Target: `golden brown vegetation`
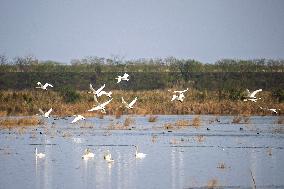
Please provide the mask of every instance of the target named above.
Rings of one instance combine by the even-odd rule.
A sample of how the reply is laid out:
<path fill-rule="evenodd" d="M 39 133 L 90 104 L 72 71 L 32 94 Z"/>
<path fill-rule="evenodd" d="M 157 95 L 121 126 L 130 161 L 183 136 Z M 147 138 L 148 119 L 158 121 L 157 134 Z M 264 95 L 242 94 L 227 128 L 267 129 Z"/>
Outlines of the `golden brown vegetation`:
<path fill-rule="evenodd" d="M 148 119 L 149 122 L 156 122 L 158 118 L 158 116 L 150 115 Z"/>
<path fill-rule="evenodd" d="M 241 116 L 242 115 L 236 115 L 238 116 L 234 116 L 232 122 L 232 123 L 237 124 L 245 123 L 249 123 L 250 119 L 250 116 L 245 115 Z"/>
<path fill-rule="evenodd" d="M 0 120 L 0 127 L 5 127 L 3 128 L 7 127 L 10 128 L 8 127 L 23 126 L 31 126 L 43 124 L 43 121 L 39 118 L 34 116 L 32 117 L 16 118 L 8 118 Z"/>
<path fill-rule="evenodd" d="M 201 125 L 201 121 L 199 116 L 195 116 L 197 117 L 193 118 L 192 122 L 192 126 L 196 128 L 200 127 Z"/>
<path fill-rule="evenodd" d="M 213 189 L 218 187 L 218 180 L 216 179 L 212 179 L 208 181 L 207 186 L 208 189 Z"/>
<path fill-rule="evenodd" d="M 268 107 L 274 107 L 278 109 L 284 109 L 284 103 L 280 103 L 273 101 L 271 92 L 263 92 L 258 95 L 262 98 L 258 103 L 248 102 L 244 102 L 240 100 L 229 100 L 225 98 L 220 100 L 218 96 L 217 92 L 208 92 L 208 95 L 200 100 L 200 92 L 195 90 L 189 90 L 185 95 L 186 97 L 183 103 L 170 101 L 172 94 L 166 90 L 132 91 L 127 91 L 129 100 L 137 96 L 138 100 L 133 109 L 128 111 L 124 108 L 120 108 L 121 104 L 121 98 L 126 92 L 122 90 L 117 90 L 113 91 L 113 100 L 106 108 L 107 114 L 116 115 L 117 119 L 123 114 L 155 115 L 160 114 L 208 114 L 231 115 L 261 115 L 265 114 L 270 115 L 270 112 L 263 112 L 258 106 L 264 105 Z M 80 96 L 80 101 L 73 103 L 66 103 L 59 92 L 54 91 L 30 90 L 23 90 L 21 91 L 1 91 L 0 104 L 0 115 L 35 115 L 38 111 L 39 108 L 46 110 L 52 107 L 53 109 L 52 115 L 65 116 L 65 115 L 84 114 L 96 115 L 96 113 L 86 111 L 96 104 L 91 95 L 84 91 L 77 91 Z M 106 96 L 99 98 L 100 103 L 106 101 L 108 98 Z"/>

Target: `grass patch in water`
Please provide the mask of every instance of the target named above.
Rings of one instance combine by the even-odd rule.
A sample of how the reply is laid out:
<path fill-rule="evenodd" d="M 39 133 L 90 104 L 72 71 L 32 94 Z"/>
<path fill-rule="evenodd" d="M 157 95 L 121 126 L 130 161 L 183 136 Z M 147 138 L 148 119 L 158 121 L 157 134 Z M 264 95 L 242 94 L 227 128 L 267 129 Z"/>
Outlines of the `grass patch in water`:
<path fill-rule="evenodd" d="M 32 126 L 39 125 L 43 124 L 42 118 L 41 120 L 39 117 L 34 116 L 32 117 L 16 118 L 7 118 L 0 120 L 0 126 L 5 128 L 6 127 L 24 126 Z"/>

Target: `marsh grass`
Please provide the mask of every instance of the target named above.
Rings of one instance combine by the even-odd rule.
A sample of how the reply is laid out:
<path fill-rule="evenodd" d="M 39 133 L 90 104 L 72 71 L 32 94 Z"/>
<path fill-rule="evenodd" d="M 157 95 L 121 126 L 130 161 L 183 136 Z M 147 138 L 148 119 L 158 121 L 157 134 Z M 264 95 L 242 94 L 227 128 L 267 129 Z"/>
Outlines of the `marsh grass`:
<path fill-rule="evenodd" d="M 10 128 L 8 127 L 25 126 L 32 126 L 39 125 L 43 124 L 43 120 L 35 116 L 31 117 L 17 118 L 8 118 L 0 120 L 0 126 L 5 128 L 6 127 Z"/>
<path fill-rule="evenodd" d="M 205 140 L 205 136 L 203 135 L 199 135 L 195 137 L 194 140 L 200 143 L 204 142 Z"/>
<path fill-rule="evenodd" d="M 202 125 L 201 124 L 200 116 L 197 116 L 193 118 L 192 122 L 192 126 L 196 128 L 198 128 Z"/>
<path fill-rule="evenodd" d="M 130 126 L 132 123 L 133 125 L 135 121 L 133 121 L 135 120 L 129 117 L 126 117 L 123 125 L 125 126 L 123 127 L 127 127 L 126 128 Z"/>
<path fill-rule="evenodd" d="M 178 127 L 186 127 L 190 125 L 190 121 L 186 120 L 180 120 L 176 121 L 174 125 Z"/>
<path fill-rule="evenodd" d="M 158 116 L 150 115 L 148 119 L 148 122 L 156 122 L 158 118 Z"/>
<path fill-rule="evenodd" d="M 162 90 L 136 91 L 127 91 L 129 100 L 139 96 L 137 103 L 132 110 L 126 110 L 121 108 L 121 96 L 124 96 L 126 91 L 122 90 L 113 90 L 113 101 L 108 105 L 106 107 L 107 114 L 114 115 L 118 118 L 124 113 L 129 114 L 149 115 L 166 114 L 207 114 L 230 115 L 270 115 L 270 112 L 264 112 L 259 108 L 257 104 L 249 102 L 244 102 L 240 100 L 229 100 L 226 96 L 222 99 L 219 99 L 218 93 L 214 91 L 206 92 L 208 93 L 205 98 L 200 99 L 200 92 L 194 89 L 190 89 L 183 103 L 173 101 L 173 102 L 170 101 L 172 94 L 166 89 Z M 52 107 L 53 109 L 52 115 L 64 116 L 66 115 L 83 114 L 94 105 L 97 104 L 89 98 L 93 97 L 85 91 L 75 91 L 80 96 L 80 100 L 71 103 L 67 103 L 59 92 L 55 91 L 30 90 L 14 91 L 8 90 L 6 91 L 1 91 L 0 106 L 0 115 L 35 115 L 38 111 L 39 108 Z M 284 109 L 284 103 L 274 102 L 270 92 L 265 91 L 259 94 L 262 99 L 261 103 L 265 103 L 268 107 L 274 107 L 278 109 Z M 99 98 L 99 102 L 105 102 L 108 98 L 103 96 Z"/>
<path fill-rule="evenodd" d="M 165 123 L 163 127 L 165 127 L 163 128 L 167 130 L 171 130 L 175 129 L 174 125 L 171 123 Z"/>
<path fill-rule="evenodd" d="M 217 179 L 212 179 L 208 181 L 207 184 L 207 188 L 210 189 L 218 188 L 218 184 L 219 186 L 218 181 Z"/>
<path fill-rule="evenodd" d="M 250 116 L 248 115 L 236 115 L 238 116 L 234 116 L 232 120 L 232 123 L 235 124 L 248 124 L 250 121 Z"/>

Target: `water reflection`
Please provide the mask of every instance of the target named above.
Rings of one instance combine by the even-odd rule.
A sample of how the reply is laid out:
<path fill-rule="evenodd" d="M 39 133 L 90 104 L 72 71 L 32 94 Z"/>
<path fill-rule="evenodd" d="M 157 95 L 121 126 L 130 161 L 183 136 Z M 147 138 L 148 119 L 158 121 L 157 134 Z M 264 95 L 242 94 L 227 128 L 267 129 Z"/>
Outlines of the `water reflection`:
<path fill-rule="evenodd" d="M 104 135 L 105 131 L 89 130 L 77 128 L 68 129 L 68 125 L 56 126 L 57 130 L 71 133 L 71 137 L 64 137 L 60 134 L 52 137 L 45 135 L 38 135 L 36 139 L 28 137 L 33 131 L 29 130 L 17 137 L 10 138 L 8 133 L 3 132 L 0 138 L 0 150 L 7 146 L 16 150 L 18 154 L 8 154 L 0 153 L 0 178 L 1 188 L 42 188 L 46 189 L 55 188 L 138 188 L 176 188 L 207 187 L 207 183 L 215 177 L 217 185 L 244 188 L 253 186 L 250 174 L 251 170 L 255 178 L 257 186 L 264 188 L 282 187 L 284 183 L 283 178 L 284 166 L 282 161 L 284 157 L 283 148 L 278 147 L 284 146 L 283 135 L 279 134 L 274 135 L 270 133 L 259 135 L 241 135 L 232 135 L 231 126 L 222 126 L 222 136 L 217 135 L 217 125 L 207 134 L 206 125 L 198 130 L 190 130 L 175 131 L 171 133 L 156 131 L 141 132 L 137 131 L 111 131 L 112 135 Z M 133 144 L 138 144 L 142 151 L 148 154 L 145 159 L 136 159 Z M 81 157 L 87 147 L 91 148 L 95 155 L 94 159 L 83 160 Z M 106 162 L 103 157 L 107 149 L 111 152 L 114 162 L 110 163 Z M 35 147 L 47 155 L 44 159 L 35 158 L 34 151 Z M 203 135 L 207 138 L 201 143 L 193 137 Z M 226 166 L 223 170 L 217 167 L 220 162 L 224 162 Z M 262 146 L 274 147 L 270 156 L 267 152 L 267 148 Z M 170 144 L 171 138 L 176 138 L 179 144 Z M 142 125 L 142 118 L 136 122 Z M 262 148 L 253 148 L 258 145 Z M 258 128 L 258 123 L 253 126 Z M 239 132 L 238 129 L 232 132 Z M 185 140 L 180 140 L 181 136 Z M 24 163 L 19 163 L 19 159 Z"/>

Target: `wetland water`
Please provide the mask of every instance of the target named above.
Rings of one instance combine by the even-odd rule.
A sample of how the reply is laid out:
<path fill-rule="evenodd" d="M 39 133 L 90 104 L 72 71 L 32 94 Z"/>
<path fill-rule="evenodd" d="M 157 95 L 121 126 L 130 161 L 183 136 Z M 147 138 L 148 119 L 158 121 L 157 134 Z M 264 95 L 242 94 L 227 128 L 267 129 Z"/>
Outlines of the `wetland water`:
<path fill-rule="evenodd" d="M 132 116 L 128 115 L 117 119 L 111 116 L 106 116 L 102 119 L 96 118 L 90 118 L 77 124 L 69 124 L 73 118 L 55 120 L 51 118 L 45 120 L 45 124 L 40 126 L 0 130 L 0 189 L 17 188 L 26 189 L 41 188 L 45 189 L 58 188 L 142 188 L 204 188 L 216 186 L 223 188 L 254 188 L 254 181 L 257 188 L 284 188 L 284 125 L 277 123 L 280 118 L 275 116 L 258 116 L 252 117 L 245 123 L 232 124 L 233 116 L 219 116 L 217 121 L 215 116 L 200 116 L 201 123 L 197 128 L 190 126 L 174 129 L 163 128 L 165 123 L 174 123 L 180 120 L 192 120 L 195 116 L 189 115 L 179 116 L 158 116 L 157 122 L 148 122 L 148 116 Z M 93 159 L 85 160 L 81 158 L 86 148 L 90 148 L 95 155 Z M 114 129 L 114 124 L 123 125 L 125 118 L 131 118 L 129 129 Z M 148 155 L 143 159 L 135 159 L 135 149 L 133 145 L 138 145 L 140 151 Z M 107 149 L 111 152 L 114 163 L 108 163 L 104 161 L 103 156 Z M 35 148 L 46 154 L 46 158 L 40 159 L 35 157 Z"/>

